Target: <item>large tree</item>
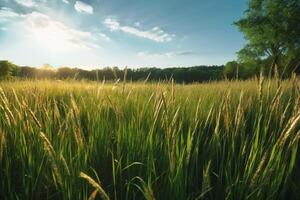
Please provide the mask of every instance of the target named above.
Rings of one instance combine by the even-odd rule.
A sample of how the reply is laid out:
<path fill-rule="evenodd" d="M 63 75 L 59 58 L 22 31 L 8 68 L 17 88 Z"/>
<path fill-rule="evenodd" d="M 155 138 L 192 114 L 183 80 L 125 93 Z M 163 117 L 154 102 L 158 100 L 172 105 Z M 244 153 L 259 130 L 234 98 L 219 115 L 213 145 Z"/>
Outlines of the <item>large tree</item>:
<path fill-rule="evenodd" d="M 281 73 L 293 70 L 299 65 L 300 57 L 300 0 L 249 0 L 248 8 L 245 12 L 244 17 L 235 23 L 244 34 L 248 42 L 244 48 L 239 53 L 239 59 L 245 62 L 245 61 L 254 60 L 259 62 L 262 60 L 270 60 L 270 66 L 274 69 L 278 68 Z"/>

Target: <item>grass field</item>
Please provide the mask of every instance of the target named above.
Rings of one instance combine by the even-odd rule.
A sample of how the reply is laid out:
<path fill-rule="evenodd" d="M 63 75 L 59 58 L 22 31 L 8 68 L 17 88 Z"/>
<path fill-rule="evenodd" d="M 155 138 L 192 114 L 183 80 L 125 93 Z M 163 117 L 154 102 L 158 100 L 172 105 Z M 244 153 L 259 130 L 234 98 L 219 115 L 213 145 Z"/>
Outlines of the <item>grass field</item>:
<path fill-rule="evenodd" d="M 21 81 L 1 82 L 0 99 L 0 199 L 20 199 L 24 200 L 45 199 L 152 199 L 162 200 L 174 199 L 300 199 L 300 156 L 299 151 L 300 125 L 300 103 L 299 84 L 295 78 L 281 82 L 260 79 L 256 80 L 183 85 L 170 83 L 131 83 L 105 84 L 93 82 L 65 81 Z"/>

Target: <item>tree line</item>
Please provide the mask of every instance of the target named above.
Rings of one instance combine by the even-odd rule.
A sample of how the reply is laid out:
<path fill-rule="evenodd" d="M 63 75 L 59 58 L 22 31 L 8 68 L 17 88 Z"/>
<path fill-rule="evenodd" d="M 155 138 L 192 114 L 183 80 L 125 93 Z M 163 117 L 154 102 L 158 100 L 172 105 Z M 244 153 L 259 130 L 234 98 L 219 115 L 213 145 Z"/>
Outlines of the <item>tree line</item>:
<path fill-rule="evenodd" d="M 85 70 L 84 69 L 67 67 L 55 68 L 47 64 L 40 68 L 25 66 L 18 66 L 6 60 L 0 61 L 0 80 L 9 79 L 48 79 L 59 80 L 72 79 L 77 80 L 106 81 L 114 81 L 126 79 L 129 81 L 163 81 L 172 79 L 176 82 L 181 83 L 204 82 L 222 80 L 227 79 L 231 80 L 236 79 L 248 79 L 259 75 L 261 71 L 267 76 L 269 75 L 270 61 L 266 59 L 259 64 L 255 63 L 240 63 L 236 61 L 232 61 L 228 62 L 224 65 L 202 66 L 164 68 L 164 69 L 152 67 L 153 68 L 139 68 L 135 69 L 131 68 L 120 69 L 117 67 L 106 67 L 101 69 Z M 296 73 L 300 74 L 300 70 L 295 70 Z"/>
<path fill-rule="evenodd" d="M 18 66 L 8 61 L 0 61 L 0 79 L 11 79 L 15 78 L 24 79 L 54 79 L 58 80 L 71 79 L 79 80 L 106 81 L 116 81 L 120 79 L 122 80 L 125 78 L 129 81 L 162 81 L 172 79 L 180 83 L 203 82 L 207 81 L 220 80 L 224 77 L 223 73 L 224 67 L 223 65 L 217 66 L 199 66 L 180 68 L 172 67 L 174 68 L 164 68 L 164 69 L 152 67 L 153 68 L 140 68 L 136 69 L 130 68 L 121 69 L 117 67 L 107 67 L 99 69 L 87 70 L 76 68 L 67 67 L 63 67 L 55 69 L 49 65 L 45 65 L 41 68 L 37 68 L 26 66 Z"/>

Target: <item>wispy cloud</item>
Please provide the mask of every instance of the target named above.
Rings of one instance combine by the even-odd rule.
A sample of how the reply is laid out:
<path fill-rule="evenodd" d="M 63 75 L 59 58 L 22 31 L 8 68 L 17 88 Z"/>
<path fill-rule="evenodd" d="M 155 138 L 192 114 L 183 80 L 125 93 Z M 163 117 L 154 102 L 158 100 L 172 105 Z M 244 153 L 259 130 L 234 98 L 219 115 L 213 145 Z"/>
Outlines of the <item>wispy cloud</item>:
<path fill-rule="evenodd" d="M 198 53 L 193 51 L 183 51 L 179 52 L 175 52 L 175 55 L 180 56 L 187 56 L 198 55 Z"/>
<path fill-rule="evenodd" d="M 62 0 L 64 3 L 69 4 L 71 3 L 67 0 Z"/>
<path fill-rule="evenodd" d="M 15 2 L 23 6 L 28 7 L 33 7 L 37 6 L 37 3 L 33 0 L 15 0 Z"/>
<path fill-rule="evenodd" d="M 100 33 L 98 34 L 100 38 L 104 39 L 104 40 L 109 42 L 110 40 L 111 42 L 111 38 L 105 34 L 104 33 Z"/>
<path fill-rule="evenodd" d="M 138 57 L 149 58 L 169 58 L 181 56 L 190 56 L 197 55 L 197 53 L 192 51 L 186 51 L 172 52 L 158 53 L 160 54 L 156 53 L 152 53 L 141 51 L 142 52 L 138 52 L 137 55 Z"/>
<path fill-rule="evenodd" d="M 45 3 L 48 1 L 46 0 L 15 0 L 15 2 L 22 6 L 30 8 L 34 7 L 38 7 L 40 4 Z"/>
<path fill-rule="evenodd" d="M 162 54 L 152 53 L 141 51 L 142 52 L 138 52 L 137 55 L 138 57 L 147 58 L 167 58 L 165 57 L 169 58 L 172 57 L 172 53 L 170 52 L 164 53 Z"/>
<path fill-rule="evenodd" d="M 107 26 L 113 31 L 119 30 L 121 26 L 120 27 L 120 23 L 116 20 L 111 18 L 106 18 L 104 22 L 105 25 Z"/>
<path fill-rule="evenodd" d="M 105 25 L 112 31 L 120 31 L 137 36 L 138 37 L 144 38 L 158 42 L 168 42 L 172 40 L 175 36 L 176 35 L 172 34 L 167 33 L 159 27 L 155 27 L 149 30 L 145 30 L 139 29 L 136 27 L 126 26 L 122 26 L 118 20 L 111 18 L 106 18 L 104 22 Z"/>
<path fill-rule="evenodd" d="M 75 5 L 74 6 L 75 10 L 80 13 L 94 14 L 93 13 L 93 7 L 90 5 L 81 1 L 76 1 Z"/>
<path fill-rule="evenodd" d="M 143 58 L 170 58 L 185 56 L 190 56 L 197 55 L 197 53 L 192 51 L 181 51 L 173 52 L 157 53 L 150 53 L 146 51 L 142 51 L 137 53 L 137 56 Z"/>
<path fill-rule="evenodd" d="M 9 20 L 21 17 L 21 15 L 17 13 L 10 8 L 4 7 L 3 6 L 0 10 L 0 22 L 3 21 L 1 22 L 5 21 L 9 21 Z"/>
<path fill-rule="evenodd" d="M 18 28 L 23 30 L 25 34 L 29 35 L 32 39 L 44 46 L 52 49 L 62 50 L 66 50 L 74 48 L 85 48 L 92 49 L 98 47 L 99 37 L 94 36 L 94 34 L 90 32 L 78 30 L 71 27 L 62 22 L 53 19 L 49 16 L 39 12 L 34 12 L 26 14 L 20 14 L 16 12 L 9 8 L 0 8 L 0 15 L 1 19 L 8 21 L 12 24 L 14 23 L 18 23 Z"/>

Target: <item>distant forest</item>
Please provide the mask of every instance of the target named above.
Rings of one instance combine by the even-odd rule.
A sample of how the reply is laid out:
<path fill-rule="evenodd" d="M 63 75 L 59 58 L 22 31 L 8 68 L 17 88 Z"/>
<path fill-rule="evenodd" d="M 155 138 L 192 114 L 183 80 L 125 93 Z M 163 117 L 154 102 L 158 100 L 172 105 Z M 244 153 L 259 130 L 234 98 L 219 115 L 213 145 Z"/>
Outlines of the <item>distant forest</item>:
<path fill-rule="evenodd" d="M 175 82 L 180 83 L 205 82 L 226 79 L 232 80 L 233 79 L 247 79 L 259 75 L 260 71 L 263 71 L 266 76 L 269 75 L 268 69 L 258 65 L 242 64 L 233 61 L 229 62 L 225 65 L 203 66 L 184 67 L 160 68 L 145 68 L 131 69 L 133 68 L 120 69 L 117 67 L 106 67 L 101 69 L 87 70 L 76 68 L 63 67 L 56 69 L 46 63 L 42 68 L 37 68 L 25 66 L 18 66 L 8 61 L 0 61 L 0 79 L 35 79 L 33 80 L 42 79 L 48 79 L 63 80 L 67 79 L 101 81 L 114 81 L 126 79 L 129 81 L 161 81 L 173 79 Z M 299 74 L 299 70 L 293 71 Z M 267 61 L 264 66 L 268 66 Z"/>
<path fill-rule="evenodd" d="M 6 75 L 6 80 L 8 77 L 12 78 L 16 77 L 24 79 L 55 79 L 59 80 L 70 79 L 81 80 L 104 81 L 116 81 L 119 79 L 123 80 L 124 76 L 128 81 L 160 81 L 167 80 L 173 78 L 177 82 L 183 83 L 200 82 L 208 81 L 213 80 L 219 80 L 223 78 L 223 74 L 224 66 L 199 66 L 183 68 L 167 68 L 163 69 L 157 68 L 145 68 L 131 69 L 133 68 L 120 69 L 117 67 L 106 67 L 101 69 L 87 70 L 76 68 L 63 67 L 55 69 L 48 65 L 45 65 L 41 68 L 37 68 L 25 66 L 17 66 L 10 63 L 6 61 L 0 61 L 0 72 L 9 71 L 5 73 Z M 4 73 L 1 73 L 3 79 L 4 77 Z M 4 65 L 9 65 L 5 68 Z"/>

